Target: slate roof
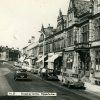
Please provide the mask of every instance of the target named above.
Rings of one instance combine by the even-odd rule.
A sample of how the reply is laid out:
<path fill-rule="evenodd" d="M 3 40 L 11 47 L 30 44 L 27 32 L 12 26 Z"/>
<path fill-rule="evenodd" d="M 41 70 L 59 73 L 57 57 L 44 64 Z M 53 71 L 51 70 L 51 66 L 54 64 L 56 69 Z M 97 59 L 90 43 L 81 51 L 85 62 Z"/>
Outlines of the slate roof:
<path fill-rule="evenodd" d="M 84 14 L 89 12 L 89 8 L 91 4 L 91 2 L 90 1 L 82 0 L 73 0 L 73 2 L 75 9 L 75 15 L 78 17 Z"/>

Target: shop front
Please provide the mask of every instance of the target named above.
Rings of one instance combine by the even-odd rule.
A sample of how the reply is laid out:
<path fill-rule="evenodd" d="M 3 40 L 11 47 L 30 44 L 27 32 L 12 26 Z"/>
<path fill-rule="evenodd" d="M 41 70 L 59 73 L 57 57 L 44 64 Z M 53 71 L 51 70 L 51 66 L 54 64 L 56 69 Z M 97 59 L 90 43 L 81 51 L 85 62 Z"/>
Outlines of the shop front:
<path fill-rule="evenodd" d="M 63 70 L 62 68 L 63 72 L 67 73 L 65 72 L 73 73 L 77 73 L 77 56 L 74 51 L 70 51 L 66 52 L 65 50 L 63 57 Z"/>
<path fill-rule="evenodd" d="M 80 77 L 88 77 L 89 79 L 90 73 L 91 64 L 90 51 L 90 47 L 88 43 L 78 43 L 75 48 L 75 52 L 78 53 L 79 56 L 78 57 L 79 66 L 78 67 L 78 72 L 80 75 Z"/>
<path fill-rule="evenodd" d="M 53 71 L 56 75 L 60 74 L 62 65 L 62 53 L 60 52 L 56 53 L 55 53 L 50 57 L 48 57 L 48 60 L 44 61 L 48 63 L 48 64 L 47 68 L 53 70 Z"/>
<path fill-rule="evenodd" d="M 90 78 L 91 82 L 95 84 L 100 85 L 100 48 L 92 48 L 90 53 L 91 55 L 91 62 L 92 64 L 91 69 L 90 73 L 91 71 L 90 75 Z"/>
<path fill-rule="evenodd" d="M 47 63 L 45 62 L 47 60 L 47 55 L 41 57 L 36 61 L 37 65 L 39 68 L 42 68 L 47 66 Z M 43 66 L 43 63 L 44 63 L 44 66 Z M 44 61 L 44 62 L 43 62 Z"/>

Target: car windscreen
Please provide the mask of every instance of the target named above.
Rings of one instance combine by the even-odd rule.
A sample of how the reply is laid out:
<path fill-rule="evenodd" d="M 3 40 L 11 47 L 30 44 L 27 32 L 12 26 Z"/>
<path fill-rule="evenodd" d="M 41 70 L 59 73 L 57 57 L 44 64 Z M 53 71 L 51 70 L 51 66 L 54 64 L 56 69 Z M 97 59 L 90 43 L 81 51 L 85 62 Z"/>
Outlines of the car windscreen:
<path fill-rule="evenodd" d="M 20 72 L 26 72 L 28 70 L 24 69 L 19 69 Z"/>
<path fill-rule="evenodd" d="M 78 74 L 72 74 L 69 76 L 76 78 L 78 78 Z"/>

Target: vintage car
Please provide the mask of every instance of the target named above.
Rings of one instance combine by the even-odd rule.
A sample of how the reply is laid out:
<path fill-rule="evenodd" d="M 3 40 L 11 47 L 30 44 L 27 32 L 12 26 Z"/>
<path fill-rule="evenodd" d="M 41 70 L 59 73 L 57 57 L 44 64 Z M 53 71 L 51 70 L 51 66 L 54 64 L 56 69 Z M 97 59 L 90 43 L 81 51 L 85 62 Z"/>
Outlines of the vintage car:
<path fill-rule="evenodd" d="M 21 68 L 21 64 L 20 63 L 16 61 L 15 63 L 14 61 L 14 68 L 17 69 Z"/>
<path fill-rule="evenodd" d="M 33 66 L 30 59 L 25 59 L 23 62 L 22 68 L 27 70 L 27 71 L 31 72 Z"/>
<path fill-rule="evenodd" d="M 80 78 L 78 74 L 72 73 L 62 73 L 62 82 L 61 80 L 62 85 L 67 85 L 68 87 L 69 88 L 73 86 L 76 87 L 84 88 L 84 83 Z"/>
<path fill-rule="evenodd" d="M 38 74 L 39 72 L 39 68 L 32 68 L 31 71 L 33 74 Z"/>
<path fill-rule="evenodd" d="M 27 79 L 28 77 L 27 70 L 25 69 L 17 69 L 15 72 L 14 76 L 14 80 L 21 79 Z"/>
<path fill-rule="evenodd" d="M 46 76 L 45 79 L 50 80 L 57 80 L 58 81 L 59 80 L 57 75 L 54 73 L 52 69 L 48 69 L 45 76 Z"/>
<path fill-rule="evenodd" d="M 19 66 L 19 64 L 16 60 L 16 62 L 14 62 L 14 66 Z"/>
<path fill-rule="evenodd" d="M 48 80 L 59 80 L 57 75 L 49 74 L 48 74 L 46 78 Z"/>

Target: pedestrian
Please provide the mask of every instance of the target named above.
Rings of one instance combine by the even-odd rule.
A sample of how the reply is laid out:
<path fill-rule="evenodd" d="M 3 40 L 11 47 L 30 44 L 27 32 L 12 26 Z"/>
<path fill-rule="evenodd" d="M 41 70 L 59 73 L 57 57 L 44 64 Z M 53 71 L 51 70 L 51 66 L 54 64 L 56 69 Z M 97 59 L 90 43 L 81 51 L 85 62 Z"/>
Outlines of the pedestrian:
<path fill-rule="evenodd" d="M 42 68 L 41 72 L 42 78 L 43 80 L 45 78 L 46 74 L 46 68 Z"/>

